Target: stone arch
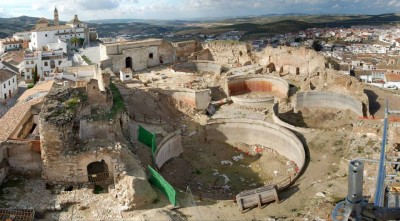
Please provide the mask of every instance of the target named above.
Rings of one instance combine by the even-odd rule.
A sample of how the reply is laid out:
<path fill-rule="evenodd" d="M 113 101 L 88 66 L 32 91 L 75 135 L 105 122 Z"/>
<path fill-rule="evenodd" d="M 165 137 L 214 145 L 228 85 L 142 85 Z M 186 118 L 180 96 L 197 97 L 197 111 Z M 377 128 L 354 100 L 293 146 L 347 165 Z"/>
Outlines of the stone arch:
<path fill-rule="evenodd" d="M 106 161 L 103 160 L 99 161 L 93 162 L 87 165 L 87 170 L 89 182 L 97 182 L 104 181 L 108 180 L 109 176 L 109 174 L 108 165 L 104 162 Z"/>
<path fill-rule="evenodd" d="M 132 58 L 130 57 L 126 57 L 125 62 L 125 67 L 128 68 L 132 69 Z"/>

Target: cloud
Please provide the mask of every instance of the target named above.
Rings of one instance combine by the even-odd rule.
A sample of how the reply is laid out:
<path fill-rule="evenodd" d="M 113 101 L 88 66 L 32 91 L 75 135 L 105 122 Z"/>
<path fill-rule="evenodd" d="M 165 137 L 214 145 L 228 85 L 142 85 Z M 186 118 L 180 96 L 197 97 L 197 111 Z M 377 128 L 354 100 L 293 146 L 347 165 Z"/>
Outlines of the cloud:
<path fill-rule="evenodd" d="M 116 8 L 118 8 L 120 4 L 119 3 L 118 1 L 114 0 L 95 0 L 97 1 L 89 0 L 76 0 L 76 3 L 85 10 L 108 10 Z"/>

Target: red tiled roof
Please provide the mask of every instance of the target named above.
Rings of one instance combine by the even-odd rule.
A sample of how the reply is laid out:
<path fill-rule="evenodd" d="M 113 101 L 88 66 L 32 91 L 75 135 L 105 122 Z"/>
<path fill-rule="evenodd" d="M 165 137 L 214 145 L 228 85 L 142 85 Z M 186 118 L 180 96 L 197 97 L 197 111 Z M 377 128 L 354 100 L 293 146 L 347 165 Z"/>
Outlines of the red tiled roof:
<path fill-rule="evenodd" d="M 400 82 L 400 74 L 388 73 L 386 75 L 385 73 L 386 82 Z"/>

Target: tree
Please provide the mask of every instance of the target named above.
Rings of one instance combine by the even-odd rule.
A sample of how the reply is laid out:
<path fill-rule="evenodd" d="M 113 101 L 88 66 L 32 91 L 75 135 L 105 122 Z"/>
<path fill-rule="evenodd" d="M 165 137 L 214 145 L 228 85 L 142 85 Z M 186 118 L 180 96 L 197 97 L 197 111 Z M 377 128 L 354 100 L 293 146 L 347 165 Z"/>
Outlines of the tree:
<path fill-rule="evenodd" d="M 316 51 L 321 51 L 323 47 L 319 41 L 314 41 L 312 45 L 312 48 Z"/>
<path fill-rule="evenodd" d="M 33 80 L 33 84 L 36 84 L 38 80 L 38 75 L 37 66 L 36 64 L 32 74 Z"/>
<path fill-rule="evenodd" d="M 75 37 L 73 37 L 70 39 L 70 42 L 72 45 L 73 43 L 76 49 L 77 44 L 81 43 L 80 42 L 79 38 Z"/>

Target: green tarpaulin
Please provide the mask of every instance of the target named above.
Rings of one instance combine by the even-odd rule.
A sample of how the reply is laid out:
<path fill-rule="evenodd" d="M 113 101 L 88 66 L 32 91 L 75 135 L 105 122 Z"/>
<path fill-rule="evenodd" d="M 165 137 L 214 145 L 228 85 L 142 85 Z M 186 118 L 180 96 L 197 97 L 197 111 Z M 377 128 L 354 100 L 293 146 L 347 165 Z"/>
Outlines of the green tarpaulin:
<path fill-rule="evenodd" d="M 153 167 L 148 166 L 148 170 L 150 174 L 150 182 L 161 190 L 167 197 L 171 203 L 175 206 L 177 205 L 176 202 L 176 192 L 172 186 L 156 171 L 152 168 Z"/>
<path fill-rule="evenodd" d="M 139 125 L 138 132 L 138 141 L 142 143 L 152 149 L 152 151 L 154 154 L 157 148 L 156 145 L 156 138 L 155 134 L 152 133 L 146 130 L 146 129 Z"/>

